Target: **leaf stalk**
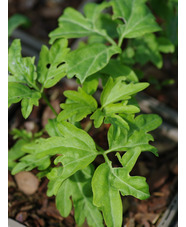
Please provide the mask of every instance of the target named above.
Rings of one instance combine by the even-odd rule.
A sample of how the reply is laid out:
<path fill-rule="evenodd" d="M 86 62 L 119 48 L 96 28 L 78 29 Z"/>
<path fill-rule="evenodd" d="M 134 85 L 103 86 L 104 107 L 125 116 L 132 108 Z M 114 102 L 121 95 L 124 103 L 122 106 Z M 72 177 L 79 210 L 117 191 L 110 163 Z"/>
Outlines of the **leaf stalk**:
<path fill-rule="evenodd" d="M 58 114 L 57 113 L 49 101 L 44 92 L 43 91 L 42 96 L 43 98 L 52 111 L 55 115 L 57 118 Z"/>

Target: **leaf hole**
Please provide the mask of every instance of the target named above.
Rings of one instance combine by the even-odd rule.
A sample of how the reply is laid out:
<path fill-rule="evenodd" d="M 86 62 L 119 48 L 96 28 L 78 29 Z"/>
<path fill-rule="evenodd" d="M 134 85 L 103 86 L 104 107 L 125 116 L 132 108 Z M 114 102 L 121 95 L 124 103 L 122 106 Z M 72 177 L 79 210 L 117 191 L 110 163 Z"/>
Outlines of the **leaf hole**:
<path fill-rule="evenodd" d="M 50 63 L 49 63 L 45 66 L 49 69 L 51 65 Z"/>
<path fill-rule="evenodd" d="M 58 69 L 60 66 L 65 64 L 65 62 L 62 62 L 58 64 L 57 67 Z"/>

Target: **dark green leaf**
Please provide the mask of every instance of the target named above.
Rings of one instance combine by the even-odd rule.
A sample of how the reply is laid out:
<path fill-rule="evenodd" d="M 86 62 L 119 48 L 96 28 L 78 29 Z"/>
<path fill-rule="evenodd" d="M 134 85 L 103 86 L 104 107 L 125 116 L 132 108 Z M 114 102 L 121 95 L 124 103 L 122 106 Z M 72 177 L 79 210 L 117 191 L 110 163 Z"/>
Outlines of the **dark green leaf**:
<path fill-rule="evenodd" d="M 136 63 L 140 63 L 142 65 L 146 64 L 147 62 L 151 61 L 156 67 L 161 68 L 163 64 L 163 60 L 160 52 L 167 53 L 173 53 L 174 51 L 174 45 L 167 39 L 163 37 L 158 37 L 158 38 L 153 34 L 148 34 L 144 36 L 137 38 L 134 40 L 130 40 L 128 47 L 122 54 L 121 58 L 123 62 L 127 64 L 128 63 L 130 62 L 132 64 Z M 133 56 L 128 56 L 127 51 L 128 53 L 128 49 L 132 49 L 134 53 Z"/>
<path fill-rule="evenodd" d="M 15 14 L 9 18 L 8 21 L 8 37 L 12 35 L 13 31 L 18 27 L 22 25 L 26 26 L 26 27 L 30 25 L 30 19 L 29 21 L 28 17 L 25 16 L 20 14 Z"/>
<path fill-rule="evenodd" d="M 127 66 L 122 64 L 120 61 L 113 59 L 111 59 L 106 67 L 101 70 L 101 74 L 102 73 L 112 77 L 112 78 L 117 79 L 118 77 L 124 79 L 122 80 L 126 80 L 130 82 L 138 82 L 138 79 L 136 75 L 132 69 Z M 105 78 L 105 75 L 102 77 L 103 83 L 104 81 L 104 77 L 106 80 L 107 82 L 108 78 L 108 77 Z"/>
<path fill-rule="evenodd" d="M 175 49 L 174 45 L 166 38 L 164 37 L 158 37 L 157 39 L 158 47 L 159 51 L 165 53 L 173 53 Z"/>

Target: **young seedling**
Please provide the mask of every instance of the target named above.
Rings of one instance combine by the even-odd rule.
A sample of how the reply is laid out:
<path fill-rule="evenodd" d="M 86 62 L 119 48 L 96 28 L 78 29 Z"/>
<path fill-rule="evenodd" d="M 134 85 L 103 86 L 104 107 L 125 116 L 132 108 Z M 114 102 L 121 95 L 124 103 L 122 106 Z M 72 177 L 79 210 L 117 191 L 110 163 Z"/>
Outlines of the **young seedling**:
<path fill-rule="evenodd" d="M 152 33 L 161 30 L 154 17 L 146 5 L 145 0 L 112 0 L 101 4 L 89 3 L 85 5 L 84 15 L 72 8 L 67 8 L 59 19 L 59 27 L 49 34 L 51 47 L 42 46 L 38 65 L 34 65 L 34 57 L 22 57 L 20 40 L 14 40 L 9 49 L 9 105 L 21 101 L 21 109 L 24 119 L 29 116 L 34 105 L 39 106 L 39 100 L 43 98 L 55 114 L 57 118 L 49 120 L 45 128 L 50 138 L 39 138 L 28 136 L 18 130 L 20 139 L 10 151 L 10 170 L 15 174 L 24 170 L 29 171 L 36 167 L 39 171 L 39 177 L 45 176 L 49 179 L 47 196 L 55 195 L 57 207 L 63 217 L 67 217 L 70 213 L 73 204 L 75 211 L 75 220 L 78 225 L 82 225 L 86 219 L 89 226 L 98 227 L 104 226 L 104 221 L 108 227 L 118 227 L 122 226 L 123 209 L 122 204 L 122 196 L 130 195 L 142 200 L 150 197 L 149 188 L 145 178 L 140 176 L 129 176 L 141 152 L 149 151 L 158 156 L 157 149 L 148 143 L 154 139 L 149 132 L 157 128 L 163 122 L 157 114 L 140 114 L 140 109 L 135 99 L 135 95 L 149 86 L 147 82 L 139 82 L 137 75 L 128 65 L 124 64 L 122 58 L 124 51 L 122 45 L 124 39 L 139 39 L 143 36 L 149 35 L 153 37 Z M 68 90 L 63 93 L 67 100 L 60 105 L 62 111 L 57 114 L 46 97 L 44 90 L 53 86 L 65 76 L 69 79 L 75 77 L 79 85 L 77 91 Z M 110 124 L 107 136 L 109 148 L 105 150 L 96 144 L 94 140 L 81 126 L 81 122 L 86 117 L 90 118 L 96 128 L 100 128 L 102 124 Z M 81 43 L 77 49 L 72 51 L 68 46 L 68 39 L 81 37 L 89 37 L 85 43 Z M 113 167 L 112 162 L 107 155 L 115 151 L 121 167 Z M 93 162 L 99 154 L 106 160 L 95 169 Z M 100 80 L 103 88 L 99 100 L 95 99 L 93 95 L 97 91 Z M 112 16 L 108 13 L 110 9 L 113 13 Z M 54 163 L 50 163 L 53 156 Z"/>

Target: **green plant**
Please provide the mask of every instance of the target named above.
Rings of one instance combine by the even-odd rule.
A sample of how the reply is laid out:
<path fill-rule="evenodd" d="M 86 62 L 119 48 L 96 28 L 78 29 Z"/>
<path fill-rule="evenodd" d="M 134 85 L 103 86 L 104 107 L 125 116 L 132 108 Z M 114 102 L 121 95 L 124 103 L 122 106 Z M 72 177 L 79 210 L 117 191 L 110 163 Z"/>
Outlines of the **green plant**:
<path fill-rule="evenodd" d="M 21 26 L 26 27 L 30 26 L 30 22 L 31 23 L 29 19 L 25 16 L 21 14 L 15 14 L 9 18 L 8 23 L 8 37 L 10 37 L 15 29 L 20 26 L 23 25 Z"/>
<path fill-rule="evenodd" d="M 34 57 L 21 57 L 21 42 L 15 39 L 9 49 L 9 106 L 14 103 L 21 102 L 21 110 L 25 119 L 29 116 L 34 105 L 38 106 L 40 98 L 43 98 L 55 114 L 57 118 L 49 120 L 45 128 L 49 138 L 38 138 L 38 135 L 25 135 L 24 131 L 14 131 L 14 135 L 19 139 L 11 150 L 9 158 L 9 169 L 15 174 L 24 170 L 29 171 L 36 167 L 39 171 L 38 177 L 46 176 L 49 180 L 47 196 L 56 195 L 56 204 L 62 216 L 67 217 L 72 209 L 72 200 L 75 211 L 75 219 L 78 225 L 82 225 L 86 218 L 89 225 L 98 227 L 103 226 L 103 216 L 107 227 L 120 227 L 122 223 L 122 203 L 121 196 L 131 195 L 139 199 L 146 199 L 150 196 L 148 185 L 145 178 L 140 176 L 129 176 L 140 154 L 145 151 L 149 151 L 158 156 L 157 149 L 148 143 L 154 139 L 149 132 L 157 128 L 163 122 L 157 114 L 138 114 L 140 109 L 135 99 L 135 95 L 146 88 L 150 84 L 140 82 L 133 70 L 122 62 L 121 58 L 123 50 L 122 45 L 124 39 L 138 38 L 144 35 L 161 30 L 147 7 L 144 0 L 114 0 L 100 4 L 90 3 L 84 7 L 84 15 L 72 8 L 67 8 L 59 19 L 59 27 L 49 34 L 51 47 L 42 46 L 38 65 L 34 65 Z M 69 78 L 75 77 L 79 84 L 78 91 L 64 91 L 66 102 L 61 104 L 62 111 L 57 114 L 44 93 L 46 89 L 52 87 L 65 76 Z M 81 121 L 86 117 L 90 117 L 96 129 L 105 123 L 110 125 L 107 135 L 108 143 L 108 149 L 105 150 L 96 144 L 92 137 L 81 126 Z M 88 37 L 87 42 L 81 43 L 77 49 L 73 51 L 69 50 L 67 39 L 84 37 Z M 110 152 L 115 152 L 121 167 L 112 167 L 112 161 L 107 157 Z M 93 96 L 97 90 L 99 80 L 101 80 L 103 88 L 98 102 Z M 92 163 L 98 155 L 102 155 L 105 161 L 95 169 Z M 105 9 L 113 9 L 112 17 Z M 53 156 L 54 162 L 50 161 Z"/>

